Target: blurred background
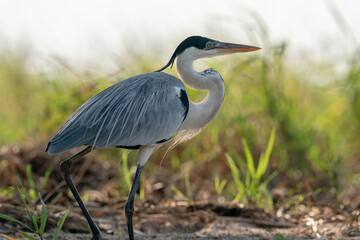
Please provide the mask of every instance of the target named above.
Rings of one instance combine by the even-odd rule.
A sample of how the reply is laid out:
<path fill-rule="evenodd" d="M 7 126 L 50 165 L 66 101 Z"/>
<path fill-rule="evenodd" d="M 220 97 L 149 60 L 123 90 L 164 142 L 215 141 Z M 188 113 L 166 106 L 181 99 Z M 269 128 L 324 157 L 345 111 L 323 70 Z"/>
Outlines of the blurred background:
<path fill-rule="evenodd" d="M 254 45 L 263 48 L 258 52 L 221 57 L 196 62 L 195 66 L 199 71 L 212 66 L 225 78 L 226 96 L 221 111 L 211 124 L 196 137 L 168 152 L 160 163 L 168 147 L 161 147 L 147 164 L 142 183 L 141 197 L 146 199 L 162 188 L 161 197 L 177 197 L 193 200 L 216 198 L 220 201 L 235 201 L 258 207 L 274 208 L 281 200 L 292 205 L 307 202 L 337 200 L 347 204 L 359 203 L 360 177 L 360 56 L 359 47 L 360 3 L 348 0 L 336 1 L 237 1 L 233 0 L 217 1 L 164 1 L 21 1 L 0 1 L 0 131 L 1 157 L 0 171 L 8 173 L 2 177 L 0 194 L 11 196 L 14 175 L 23 174 L 26 183 L 26 171 L 10 161 L 12 155 L 25 159 L 35 151 L 42 156 L 45 162 L 34 161 L 31 175 L 39 182 L 50 167 L 58 175 L 57 162 L 63 156 L 51 157 L 42 152 L 48 141 L 75 110 L 90 97 L 105 88 L 128 77 L 155 70 L 165 65 L 180 42 L 190 35 L 200 35 L 222 41 Z M 136 153 L 116 149 L 108 151 L 98 150 L 91 154 L 102 161 L 108 160 L 112 165 L 106 168 L 116 175 L 116 187 L 108 191 L 109 196 L 127 195 L 135 163 Z M 192 101 L 200 101 L 207 93 L 189 90 Z M 166 72 L 177 75 L 173 69 Z"/>

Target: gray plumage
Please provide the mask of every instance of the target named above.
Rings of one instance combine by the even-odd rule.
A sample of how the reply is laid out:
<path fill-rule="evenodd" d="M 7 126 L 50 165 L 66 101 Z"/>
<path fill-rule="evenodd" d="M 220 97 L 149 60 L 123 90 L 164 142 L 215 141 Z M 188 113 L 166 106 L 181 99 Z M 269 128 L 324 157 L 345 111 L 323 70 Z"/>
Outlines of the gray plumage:
<path fill-rule="evenodd" d="M 188 101 L 185 85 L 179 79 L 166 73 L 160 72 L 153 72 L 132 77 L 123 81 L 113 85 L 92 97 L 73 113 L 56 134 L 49 142 L 47 149 L 50 154 L 60 153 L 79 146 L 86 145 L 101 148 L 121 147 L 128 148 L 137 148 L 140 146 L 146 146 L 166 141 L 174 135 L 179 129 L 186 116 L 188 109 L 188 103 L 183 101 Z"/>
<path fill-rule="evenodd" d="M 97 94 L 86 102 L 77 110 L 73 114 L 50 141 L 46 150 L 52 154 L 62 152 L 83 145 L 89 146 L 73 156 L 61 162 L 60 167 L 62 175 L 88 222 L 93 235 L 92 239 L 97 240 L 101 239 L 101 233 L 84 204 L 71 177 L 71 166 L 74 161 L 82 157 L 91 151 L 93 147 L 102 148 L 120 147 L 134 149 L 139 149 L 137 168 L 128 199 L 125 205 L 125 212 L 129 236 L 129 240 L 134 240 L 134 233 L 132 220 L 134 211 L 134 200 L 143 167 L 155 149 L 173 136 L 171 147 L 194 136 L 214 118 L 219 111 L 225 94 L 225 86 L 224 81 L 220 74 L 213 69 L 208 69 L 202 72 L 197 72 L 193 67 L 193 62 L 198 59 L 241 52 L 255 51 L 261 49 L 253 46 L 221 42 L 199 36 L 191 36 L 179 44 L 168 63 L 157 72 L 139 75 L 125 80 L 114 85 Z M 189 87 L 198 90 L 207 90 L 208 94 L 200 103 L 194 103 L 189 101 L 184 83 Z M 174 64 L 175 59 L 177 59 L 176 65 L 179 75 L 184 82 L 172 76 L 161 71 Z"/>

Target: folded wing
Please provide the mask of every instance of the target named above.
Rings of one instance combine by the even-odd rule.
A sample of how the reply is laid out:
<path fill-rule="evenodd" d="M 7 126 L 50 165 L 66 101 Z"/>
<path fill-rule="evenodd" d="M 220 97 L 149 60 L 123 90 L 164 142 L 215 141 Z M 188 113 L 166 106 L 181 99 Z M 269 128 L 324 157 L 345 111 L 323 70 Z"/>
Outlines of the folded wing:
<path fill-rule="evenodd" d="M 154 72 L 140 75 L 127 79 L 112 86 L 104 90 L 91 98 L 72 114 L 48 144 L 47 150 L 52 154 L 62 152 L 80 146 L 85 145 L 94 146 L 98 148 L 109 148 L 114 147 L 135 148 L 165 142 L 170 138 L 178 131 L 181 124 L 186 117 L 189 105 L 186 90 L 184 84 L 178 79 L 168 74 L 160 72 Z"/>

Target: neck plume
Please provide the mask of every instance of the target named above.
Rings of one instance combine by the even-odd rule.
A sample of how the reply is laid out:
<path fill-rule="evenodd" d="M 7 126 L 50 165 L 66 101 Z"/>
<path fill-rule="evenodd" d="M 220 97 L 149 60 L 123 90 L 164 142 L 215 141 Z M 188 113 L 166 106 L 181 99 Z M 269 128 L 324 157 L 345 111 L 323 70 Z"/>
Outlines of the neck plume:
<path fill-rule="evenodd" d="M 225 87 L 223 79 L 219 73 L 212 69 L 208 69 L 202 72 L 197 72 L 193 67 L 193 63 L 197 58 L 192 54 L 186 51 L 184 53 L 179 55 L 177 59 L 177 70 L 181 78 L 188 87 L 198 90 L 208 90 L 208 95 L 201 102 L 197 103 L 189 102 L 189 111 L 187 117 L 181 126 L 181 130 L 200 130 L 208 124 L 216 115 L 220 109 L 224 98 L 225 91 Z"/>

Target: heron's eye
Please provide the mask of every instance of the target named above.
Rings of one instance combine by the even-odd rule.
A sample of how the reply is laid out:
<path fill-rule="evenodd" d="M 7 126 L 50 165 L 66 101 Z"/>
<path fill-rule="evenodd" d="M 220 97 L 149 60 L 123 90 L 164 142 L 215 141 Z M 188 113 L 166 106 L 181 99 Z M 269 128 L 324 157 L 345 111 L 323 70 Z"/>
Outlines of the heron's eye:
<path fill-rule="evenodd" d="M 208 47 L 206 48 L 212 48 L 213 47 L 213 43 L 212 42 L 208 42 L 206 46 Z"/>

